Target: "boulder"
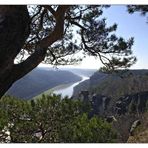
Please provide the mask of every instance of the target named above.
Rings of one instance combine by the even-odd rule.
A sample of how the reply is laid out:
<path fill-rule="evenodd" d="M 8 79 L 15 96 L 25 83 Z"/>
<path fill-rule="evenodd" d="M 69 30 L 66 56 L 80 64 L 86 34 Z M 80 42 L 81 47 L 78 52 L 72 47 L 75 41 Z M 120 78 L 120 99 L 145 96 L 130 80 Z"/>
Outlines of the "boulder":
<path fill-rule="evenodd" d="M 106 121 L 110 123 L 115 121 L 116 123 L 117 119 L 113 116 L 107 116 L 106 119 Z"/>
<path fill-rule="evenodd" d="M 83 101 L 88 101 L 89 99 L 89 91 L 85 90 L 84 90 L 80 92 L 80 96 L 82 96 Z"/>
<path fill-rule="evenodd" d="M 141 121 L 139 120 L 135 120 L 137 121 L 134 121 L 130 129 L 130 135 L 133 136 L 134 134 L 135 129 L 141 124 Z"/>

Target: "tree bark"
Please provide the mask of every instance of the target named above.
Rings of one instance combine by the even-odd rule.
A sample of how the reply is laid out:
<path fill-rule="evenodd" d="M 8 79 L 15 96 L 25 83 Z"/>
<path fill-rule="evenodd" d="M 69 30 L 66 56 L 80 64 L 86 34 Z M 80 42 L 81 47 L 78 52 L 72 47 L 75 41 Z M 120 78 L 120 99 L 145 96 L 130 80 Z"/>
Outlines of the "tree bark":
<path fill-rule="evenodd" d="M 29 25 L 30 21 L 29 14 L 27 8 L 27 6 L 22 6 L 24 5 L 20 6 L 0 6 L 0 98 L 4 95 L 6 91 L 10 88 L 14 81 L 13 76 L 12 70 L 14 66 L 14 60 L 17 55 L 20 51 L 25 42 L 29 35 Z"/>
<path fill-rule="evenodd" d="M 27 6 L 0 6 L 0 98 L 4 95 L 14 82 L 21 78 L 36 67 L 44 60 L 48 46 L 51 46 L 53 43 L 62 38 L 64 29 L 64 19 L 65 13 L 69 6 L 65 6 L 63 5 L 58 7 L 54 14 L 54 16 L 56 20 L 56 25 L 54 30 L 50 35 L 43 39 L 38 43 L 37 48 L 34 53 L 23 62 L 19 64 L 14 64 L 14 60 L 16 56 L 20 51 L 29 35 L 30 28 L 29 27 L 30 20 L 29 15 L 27 8 Z"/>

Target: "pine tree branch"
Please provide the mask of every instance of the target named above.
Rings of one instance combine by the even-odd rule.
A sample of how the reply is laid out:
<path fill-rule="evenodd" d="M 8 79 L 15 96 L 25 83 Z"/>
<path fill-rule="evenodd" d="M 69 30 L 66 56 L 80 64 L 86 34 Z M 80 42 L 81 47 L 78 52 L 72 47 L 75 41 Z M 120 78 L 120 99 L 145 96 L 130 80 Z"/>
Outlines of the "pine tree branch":
<path fill-rule="evenodd" d="M 25 75 L 36 67 L 44 60 L 46 53 L 47 50 L 49 46 L 50 46 L 55 42 L 63 37 L 64 27 L 65 13 L 70 6 L 66 6 L 62 5 L 58 7 L 56 13 L 55 12 L 56 18 L 55 16 L 56 21 L 56 25 L 53 32 L 39 42 L 34 53 L 23 62 L 19 64 L 15 64 L 13 68 L 14 78 L 14 80 L 18 80 L 19 79 Z"/>

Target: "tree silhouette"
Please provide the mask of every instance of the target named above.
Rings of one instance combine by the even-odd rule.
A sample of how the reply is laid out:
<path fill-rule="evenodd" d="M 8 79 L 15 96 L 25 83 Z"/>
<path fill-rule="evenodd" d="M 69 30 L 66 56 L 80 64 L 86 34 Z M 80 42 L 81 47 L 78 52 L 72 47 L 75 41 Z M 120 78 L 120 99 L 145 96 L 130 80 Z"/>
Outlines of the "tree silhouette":
<path fill-rule="evenodd" d="M 17 5 L 9 6 L 2 6 L 1 4 L 0 9 L 0 71 L 0 98 L 4 95 L 7 90 L 11 87 L 13 83 L 25 75 L 36 67 L 42 62 L 50 64 L 57 65 L 73 64 L 81 61 L 81 58 L 73 58 L 73 55 L 81 51 L 85 55 L 89 55 L 99 57 L 102 63 L 103 63 L 107 70 L 112 70 L 120 68 L 127 68 L 136 62 L 136 58 L 132 56 L 132 52 L 131 48 L 133 44 L 133 38 L 126 40 L 122 37 L 118 37 L 114 34 L 117 28 L 116 24 L 111 25 L 113 26 L 108 27 L 104 18 L 101 18 L 102 13 L 107 6 L 101 5 L 52 5 L 22 6 Z"/>

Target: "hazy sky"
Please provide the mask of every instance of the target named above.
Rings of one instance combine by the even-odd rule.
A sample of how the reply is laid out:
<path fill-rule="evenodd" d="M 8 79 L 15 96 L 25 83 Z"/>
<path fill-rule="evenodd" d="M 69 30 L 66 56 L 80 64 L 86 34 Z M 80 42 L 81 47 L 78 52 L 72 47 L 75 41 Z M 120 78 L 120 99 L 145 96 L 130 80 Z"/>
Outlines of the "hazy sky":
<path fill-rule="evenodd" d="M 108 24 L 112 24 L 113 22 L 117 22 L 118 25 L 117 34 L 124 37 L 124 38 L 128 38 L 133 36 L 135 39 L 133 50 L 134 53 L 138 59 L 137 63 L 132 67 L 135 68 L 148 68 L 147 57 L 148 59 L 148 24 L 145 22 L 147 21 L 146 17 L 140 15 L 140 13 L 136 13 L 132 14 L 132 15 L 127 12 L 127 8 L 123 5 L 113 5 L 113 6 L 105 11 L 104 10 L 104 14 L 107 18 L 107 20 Z"/>
<path fill-rule="evenodd" d="M 140 13 L 129 14 L 125 5 L 113 5 L 109 8 L 104 10 L 103 16 L 107 18 L 107 23 L 108 25 L 112 25 L 113 23 L 117 23 L 118 25 L 118 27 L 116 33 L 119 36 L 121 36 L 127 39 L 134 36 L 135 40 L 133 48 L 134 55 L 136 56 L 138 60 L 136 64 L 130 68 L 147 69 L 148 67 L 147 59 L 148 57 L 148 24 L 145 22 L 147 21 L 146 17 L 140 15 Z M 101 64 L 99 60 L 95 60 L 94 57 L 86 57 L 88 58 L 84 59 L 82 63 L 78 66 L 75 67 L 88 68 L 95 68 L 100 69 L 98 68 L 102 65 Z"/>

